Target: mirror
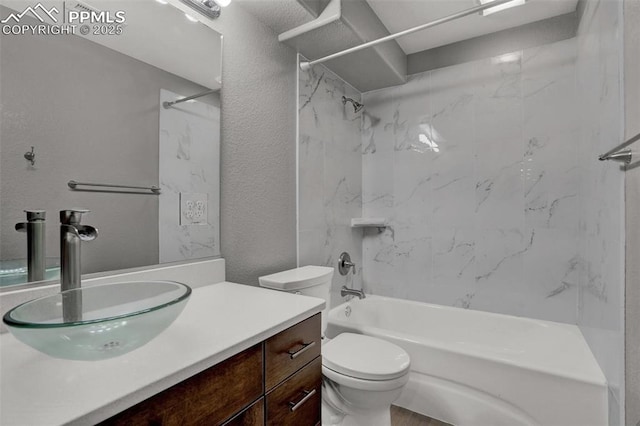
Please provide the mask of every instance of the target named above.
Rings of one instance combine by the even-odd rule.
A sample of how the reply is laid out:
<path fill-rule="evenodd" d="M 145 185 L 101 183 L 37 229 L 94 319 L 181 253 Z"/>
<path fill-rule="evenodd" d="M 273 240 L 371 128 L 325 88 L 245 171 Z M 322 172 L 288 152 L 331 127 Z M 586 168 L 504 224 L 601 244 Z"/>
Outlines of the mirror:
<path fill-rule="evenodd" d="M 220 255 L 219 224 L 220 105 L 222 36 L 201 22 L 209 19 L 194 12 L 190 18 L 171 4 L 154 0 L 121 1 L 113 0 L 52 1 L 32 2 L 22 1 L 0 1 L 0 192 L 0 287 L 26 282 L 27 233 L 16 231 L 15 225 L 26 221 L 25 210 L 46 210 L 46 253 L 48 269 L 45 279 L 56 279 L 59 250 L 59 210 L 79 207 L 90 210 L 81 221 L 99 229 L 98 239 L 82 244 L 82 274 L 102 272 Z M 195 94 L 199 97 L 173 104 Z"/>

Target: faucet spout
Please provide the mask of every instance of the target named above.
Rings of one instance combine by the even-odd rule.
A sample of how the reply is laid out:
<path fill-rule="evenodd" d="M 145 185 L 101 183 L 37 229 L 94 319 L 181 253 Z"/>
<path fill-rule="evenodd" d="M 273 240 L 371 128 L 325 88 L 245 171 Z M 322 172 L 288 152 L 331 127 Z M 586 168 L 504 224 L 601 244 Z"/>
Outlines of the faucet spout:
<path fill-rule="evenodd" d="M 45 222 L 46 214 L 45 210 L 25 210 L 27 218 L 27 222 L 17 223 L 14 229 L 19 232 L 25 232 L 27 235 L 27 261 L 28 281 L 40 281 L 45 279 L 46 262 L 45 243 L 46 226 Z"/>
<path fill-rule="evenodd" d="M 87 213 L 89 210 L 79 210 L 64 210 L 60 211 L 60 258 L 61 268 L 60 275 L 62 292 L 81 288 L 81 242 L 94 240 L 98 234 L 98 230 L 94 227 L 80 224 L 82 214 Z M 63 317 L 65 322 L 73 322 L 81 320 L 82 312 L 82 301 L 80 292 L 76 291 L 69 291 L 63 295 Z"/>
<path fill-rule="evenodd" d="M 96 227 L 85 225 L 61 225 L 61 227 L 65 227 L 67 232 L 73 235 L 78 238 L 82 241 L 91 241 L 97 238 L 98 231 Z"/>
<path fill-rule="evenodd" d="M 356 296 L 360 299 L 364 299 L 366 297 L 363 291 L 361 290 L 351 289 L 345 286 L 344 285 L 341 289 L 341 295 L 342 297 L 349 296 Z"/>

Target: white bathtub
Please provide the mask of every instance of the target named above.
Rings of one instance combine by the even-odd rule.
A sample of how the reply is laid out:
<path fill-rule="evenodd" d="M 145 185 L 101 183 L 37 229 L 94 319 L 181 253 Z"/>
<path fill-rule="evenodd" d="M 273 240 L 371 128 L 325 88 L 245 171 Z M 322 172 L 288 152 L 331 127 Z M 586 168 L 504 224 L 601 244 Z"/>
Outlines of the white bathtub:
<path fill-rule="evenodd" d="M 607 425 L 607 382 L 578 328 L 572 325 L 515 317 L 376 296 L 368 296 L 363 300 L 355 299 L 330 310 L 326 335 L 332 337 L 347 331 L 379 337 L 403 347 L 411 355 L 411 379 L 396 405 L 459 426 L 514 426 L 518 425 L 567 426 Z"/>

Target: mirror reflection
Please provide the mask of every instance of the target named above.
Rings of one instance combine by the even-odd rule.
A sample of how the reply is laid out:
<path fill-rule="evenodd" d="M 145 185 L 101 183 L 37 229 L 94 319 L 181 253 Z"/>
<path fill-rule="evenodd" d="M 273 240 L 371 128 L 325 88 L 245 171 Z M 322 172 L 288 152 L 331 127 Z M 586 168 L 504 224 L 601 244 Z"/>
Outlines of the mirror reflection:
<path fill-rule="evenodd" d="M 0 135 L 0 287 L 27 282 L 28 238 L 32 247 L 43 246 L 32 261 L 41 264 L 45 276 L 32 276 L 32 280 L 56 278 L 59 270 L 60 210 L 87 209 L 81 223 L 98 228 L 97 238 L 82 244 L 82 274 L 101 272 L 219 255 L 219 188 L 221 35 L 199 22 L 194 22 L 173 6 L 152 0 L 133 1 L 92 1 L 86 2 L 43 2 L 44 7 L 66 13 L 77 4 L 100 11 L 124 11 L 121 33 L 55 34 L 2 34 L 0 40 L 0 103 L 2 107 Z M 25 1 L 1 3 L 0 16 L 3 20 L 25 8 Z M 39 24 L 37 15 L 25 14 L 20 23 Z M 188 38 L 190 44 L 177 43 Z"/>

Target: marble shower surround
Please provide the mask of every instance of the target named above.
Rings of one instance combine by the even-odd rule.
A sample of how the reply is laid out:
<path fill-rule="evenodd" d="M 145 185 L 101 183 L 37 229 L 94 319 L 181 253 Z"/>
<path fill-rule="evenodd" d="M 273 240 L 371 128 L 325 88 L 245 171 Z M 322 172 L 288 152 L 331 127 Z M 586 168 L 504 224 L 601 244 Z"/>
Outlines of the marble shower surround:
<path fill-rule="evenodd" d="M 342 127 L 351 116 L 336 114 L 332 106 L 349 87 L 321 66 L 308 75 L 301 73 L 300 96 L 299 208 L 300 265 L 312 263 L 334 266 L 339 248 L 362 242 L 362 284 L 367 293 L 569 323 L 579 325 L 610 384 L 610 425 L 623 424 L 624 379 L 623 375 L 624 237 L 623 174 L 615 164 L 597 161 L 597 157 L 622 138 L 620 70 L 622 46 L 620 1 L 586 1 L 577 38 L 414 75 L 405 85 L 362 94 L 361 129 L 361 214 L 366 217 L 387 217 L 391 225 L 384 231 L 350 231 L 345 226 L 350 217 L 358 217 L 357 185 L 340 187 L 326 182 L 327 175 L 342 176 L 345 182 L 356 182 L 354 160 L 330 161 L 337 146 L 354 148 L 358 144 L 352 138 L 358 127 Z M 327 194 L 342 190 L 340 209 Z"/>
<path fill-rule="evenodd" d="M 299 86 L 298 115 L 299 122 L 298 164 L 298 266 L 313 265 L 330 266 L 336 268 L 331 289 L 331 306 L 338 304 L 342 300 L 339 294 L 342 285 L 358 288 L 362 288 L 362 230 L 350 228 L 351 217 L 360 217 L 362 212 L 362 201 L 361 113 L 355 113 L 351 104 L 342 105 L 342 95 L 360 101 L 361 94 L 323 66 L 316 66 L 307 71 L 299 71 Z M 344 277 L 338 274 L 336 266 L 338 258 L 343 251 L 348 251 L 356 265 L 356 275 L 351 273 Z"/>
<path fill-rule="evenodd" d="M 162 107 L 162 103 L 176 100 L 187 96 L 164 90 L 160 90 L 159 153 L 160 174 L 159 179 L 161 191 L 159 198 L 159 259 L 161 263 L 215 256 L 220 256 L 220 108 L 200 101 L 188 102 L 175 105 L 168 109 Z M 203 193 L 208 195 L 208 212 L 206 224 L 192 225 L 180 225 L 180 198 L 181 194 Z"/>
<path fill-rule="evenodd" d="M 571 323 L 576 323 L 576 295 L 584 265 L 579 228 L 579 165 L 575 153 L 579 145 L 575 72 L 576 40 L 573 39 L 414 75 L 405 85 L 364 94 L 363 142 L 363 215 L 388 217 L 391 225 L 382 235 L 366 234 L 363 241 L 364 288 L 372 293 L 414 300 Z"/>
<path fill-rule="evenodd" d="M 585 7 L 578 32 L 578 50 L 577 75 L 578 87 L 586 88 L 580 91 L 580 174 L 583 220 L 581 227 L 585 265 L 585 277 L 578 294 L 578 324 L 607 379 L 609 386 L 610 425 L 625 425 L 624 412 L 624 249 L 625 240 L 624 225 L 624 173 L 617 164 L 593 160 L 622 141 L 624 136 L 623 126 L 624 116 L 622 88 L 623 40 L 623 1 L 595 0 L 585 2 Z"/>

